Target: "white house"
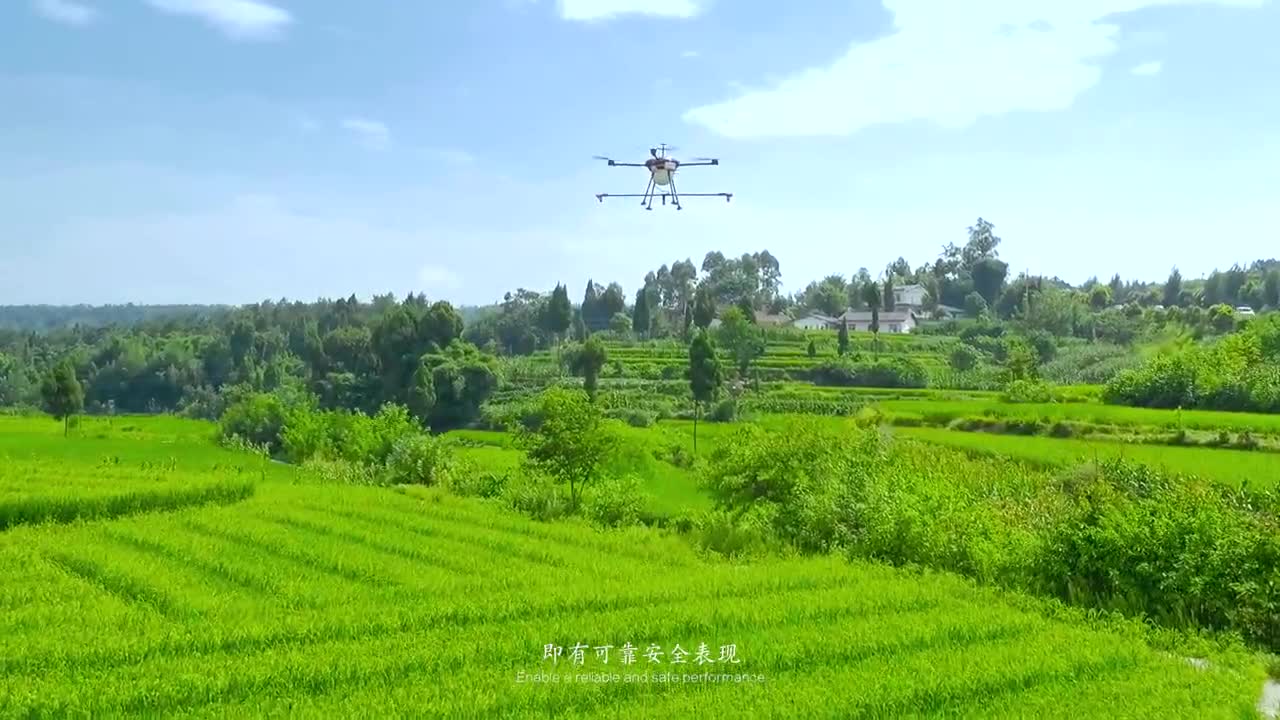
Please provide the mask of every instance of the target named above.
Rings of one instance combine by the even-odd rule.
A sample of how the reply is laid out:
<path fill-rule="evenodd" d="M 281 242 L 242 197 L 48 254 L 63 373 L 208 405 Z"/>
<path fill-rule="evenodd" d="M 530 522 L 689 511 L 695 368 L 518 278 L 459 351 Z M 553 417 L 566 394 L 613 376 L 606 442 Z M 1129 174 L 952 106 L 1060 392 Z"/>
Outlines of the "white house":
<path fill-rule="evenodd" d="M 897 286 L 893 287 L 895 308 L 906 306 L 917 311 L 924 306 L 927 295 L 927 290 L 923 285 L 917 284 L 908 284 L 910 285 Z"/>
<path fill-rule="evenodd" d="M 909 333 L 917 326 L 916 314 L 910 310 L 900 310 L 902 311 L 880 312 L 879 317 L 879 333 Z M 850 331 L 871 331 L 872 311 L 857 311 L 849 310 L 842 315 L 836 321 L 837 327 L 846 323 Z"/>
<path fill-rule="evenodd" d="M 823 314 L 814 312 L 806 315 L 792 322 L 792 327 L 804 330 L 816 330 L 829 329 L 833 327 L 837 324 L 837 320 Z"/>

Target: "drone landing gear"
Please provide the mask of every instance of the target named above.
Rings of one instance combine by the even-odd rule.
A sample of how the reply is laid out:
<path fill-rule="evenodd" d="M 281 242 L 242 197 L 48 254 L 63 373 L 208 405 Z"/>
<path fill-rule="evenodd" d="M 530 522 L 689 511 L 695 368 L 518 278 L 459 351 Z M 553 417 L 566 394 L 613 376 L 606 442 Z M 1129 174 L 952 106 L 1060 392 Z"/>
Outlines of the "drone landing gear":
<path fill-rule="evenodd" d="M 669 181 L 673 203 L 677 210 L 683 210 L 679 200 L 679 195 L 675 183 L 674 176 L 672 176 Z M 664 205 L 666 196 L 664 194 Z"/>

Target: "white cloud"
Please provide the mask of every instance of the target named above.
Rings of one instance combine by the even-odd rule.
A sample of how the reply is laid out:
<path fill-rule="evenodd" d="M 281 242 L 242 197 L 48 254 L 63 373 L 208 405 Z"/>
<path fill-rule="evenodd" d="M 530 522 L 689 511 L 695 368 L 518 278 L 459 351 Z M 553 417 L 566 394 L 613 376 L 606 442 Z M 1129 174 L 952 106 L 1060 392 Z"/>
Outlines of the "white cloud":
<path fill-rule="evenodd" d="M 173 14 L 197 17 L 212 25 L 233 39 L 264 39 L 272 37 L 293 21 L 291 14 L 284 9 L 260 0 L 146 0 L 154 9 Z"/>
<path fill-rule="evenodd" d="M 85 4 L 71 0 L 34 0 L 33 7 L 35 11 L 48 19 L 65 24 L 77 26 L 84 26 L 94 21 L 98 15 L 97 10 Z"/>
<path fill-rule="evenodd" d="M 624 15 L 644 15 L 680 19 L 689 19 L 701 14 L 705 9 L 708 0 L 558 0 L 559 13 L 563 19 L 575 21 L 592 21 L 609 20 Z"/>
<path fill-rule="evenodd" d="M 1057 111 L 1069 108 L 1076 98 L 1098 82 L 1102 71 L 1096 61 L 1116 51 L 1118 27 L 1104 22 L 1113 15 L 1161 5 L 1209 4 L 1254 8 L 1264 5 L 1267 0 L 1038 0 L 983 0 L 967 3 L 939 3 L 934 0 L 882 0 L 895 19 L 892 34 L 868 42 L 856 43 L 831 65 L 794 72 L 765 88 L 741 91 L 736 98 L 690 109 L 683 119 L 732 138 L 848 135 L 873 125 L 924 120 L 946 128 L 966 127 L 982 117 L 1020 111 Z"/>
<path fill-rule="evenodd" d="M 1142 76 L 1151 76 L 1160 73 L 1162 69 L 1162 63 L 1159 61 L 1147 61 L 1131 68 L 1130 72 L 1135 75 Z"/>
<path fill-rule="evenodd" d="M 342 127 L 357 135 L 366 146 L 372 149 L 384 149 L 390 145 L 391 136 L 389 128 L 382 122 L 365 118 L 349 118 L 342 121 Z"/>

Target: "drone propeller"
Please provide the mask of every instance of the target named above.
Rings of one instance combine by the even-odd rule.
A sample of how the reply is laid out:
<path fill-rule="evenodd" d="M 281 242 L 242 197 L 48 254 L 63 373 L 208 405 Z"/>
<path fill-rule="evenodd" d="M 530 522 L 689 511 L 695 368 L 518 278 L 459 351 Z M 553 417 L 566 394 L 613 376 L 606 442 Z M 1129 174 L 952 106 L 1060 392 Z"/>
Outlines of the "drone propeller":
<path fill-rule="evenodd" d="M 691 159 L 695 162 L 712 162 L 716 160 L 715 158 L 701 157 Z"/>

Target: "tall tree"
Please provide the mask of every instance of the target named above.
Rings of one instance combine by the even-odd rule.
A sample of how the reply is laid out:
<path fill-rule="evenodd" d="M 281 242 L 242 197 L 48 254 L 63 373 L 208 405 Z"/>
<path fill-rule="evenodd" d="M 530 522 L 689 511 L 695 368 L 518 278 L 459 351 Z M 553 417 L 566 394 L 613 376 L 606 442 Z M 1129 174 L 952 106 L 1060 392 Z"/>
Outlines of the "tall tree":
<path fill-rule="evenodd" d="M 849 338 L 848 325 L 847 320 L 841 323 L 838 333 L 838 351 L 839 355 L 844 356 L 848 354 L 849 350 Z"/>
<path fill-rule="evenodd" d="M 1280 269 L 1271 269 L 1264 277 L 1263 289 L 1264 303 L 1273 309 L 1280 309 Z"/>
<path fill-rule="evenodd" d="M 552 293 L 545 310 L 545 329 L 558 341 L 563 340 L 572 323 L 572 307 L 567 292 L 567 288 L 558 282 Z"/>
<path fill-rule="evenodd" d="M 714 400 L 723 380 L 722 372 L 719 360 L 715 352 L 715 346 L 705 329 L 700 329 L 689 346 L 689 379 L 695 409 L 694 424 L 694 452 L 697 453 L 697 430 L 699 416 L 703 407 Z"/>
<path fill-rule="evenodd" d="M 693 317 L 695 326 L 701 329 L 707 329 L 715 318 L 716 310 L 715 300 L 712 296 L 711 291 L 700 283 L 695 293 L 693 309 Z"/>
<path fill-rule="evenodd" d="M 896 301 L 892 276 L 886 275 L 883 285 L 881 306 L 887 311 L 892 311 L 896 305 Z"/>
<path fill-rule="evenodd" d="M 999 298 L 1007 277 L 1008 267 L 1007 263 L 992 257 L 979 259 L 973 266 L 970 273 L 971 274 L 974 291 L 979 293 L 989 306 L 995 305 Z"/>
<path fill-rule="evenodd" d="M 649 293 L 643 288 L 637 291 L 632 318 L 632 329 L 638 336 L 643 337 L 647 335 L 651 326 L 651 320 L 649 308 Z"/>
<path fill-rule="evenodd" d="M 742 313 L 749 323 L 756 324 L 755 307 L 750 298 L 744 297 L 737 302 L 737 307 Z"/>
<path fill-rule="evenodd" d="M 591 331 L 601 330 L 607 323 L 607 317 L 604 323 L 600 323 L 599 292 L 595 281 L 589 280 L 586 287 L 581 307 L 581 313 L 584 324 Z"/>
<path fill-rule="evenodd" d="M 1163 288 L 1163 304 L 1167 307 L 1171 307 L 1178 306 L 1181 298 L 1182 288 L 1182 277 L 1180 271 L 1174 266 Z"/>
<path fill-rule="evenodd" d="M 871 310 L 878 310 L 883 299 L 879 287 L 872 281 L 862 285 L 862 300 Z"/>
<path fill-rule="evenodd" d="M 617 282 L 612 282 L 605 290 L 601 296 L 599 305 L 601 314 L 607 321 L 616 315 L 625 311 L 626 307 L 625 295 L 621 286 Z"/>
<path fill-rule="evenodd" d="M 1126 287 L 1119 274 L 1115 274 L 1108 283 L 1108 287 L 1110 291 L 1111 298 L 1113 303 L 1122 304 L 1126 301 Z"/>
<path fill-rule="evenodd" d="M 64 437 L 69 434 L 69 423 L 71 417 L 83 411 L 84 403 L 84 394 L 83 389 L 77 378 L 74 366 L 69 359 L 59 363 L 49 370 L 43 379 L 41 386 L 41 396 L 45 410 L 56 419 L 64 423 Z"/>
<path fill-rule="evenodd" d="M 998 257 L 997 248 L 1002 240 L 993 233 L 994 225 L 979 216 L 974 226 L 968 228 L 969 238 L 967 243 L 960 253 L 963 266 L 970 269 L 981 259 Z"/>
<path fill-rule="evenodd" d="M 684 308 L 684 314 L 682 332 L 686 342 L 691 338 L 691 333 L 694 326 L 694 307 L 692 303 L 687 303 Z"/>

